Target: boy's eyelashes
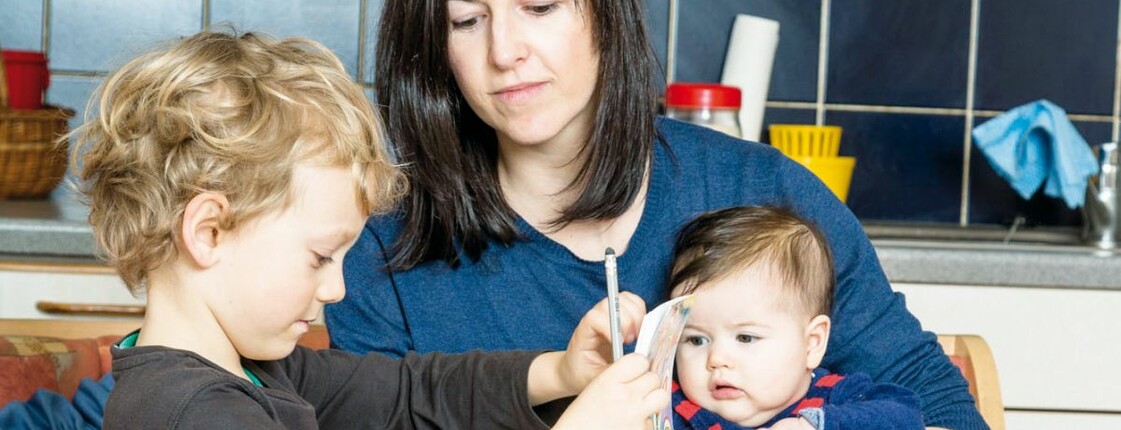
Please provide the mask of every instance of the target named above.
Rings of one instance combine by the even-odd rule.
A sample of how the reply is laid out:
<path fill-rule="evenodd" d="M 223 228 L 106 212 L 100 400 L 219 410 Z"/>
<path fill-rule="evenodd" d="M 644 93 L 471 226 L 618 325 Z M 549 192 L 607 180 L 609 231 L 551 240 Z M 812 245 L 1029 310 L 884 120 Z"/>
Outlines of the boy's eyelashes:
<path fill-rule="evenodd" d="M 312 267 L 318 268 L 330 264 L 334 263 L 336 261 L 332 257 L 323 255 L 313 251 L 312 253 L 315 258 L 315 263 Z"/>

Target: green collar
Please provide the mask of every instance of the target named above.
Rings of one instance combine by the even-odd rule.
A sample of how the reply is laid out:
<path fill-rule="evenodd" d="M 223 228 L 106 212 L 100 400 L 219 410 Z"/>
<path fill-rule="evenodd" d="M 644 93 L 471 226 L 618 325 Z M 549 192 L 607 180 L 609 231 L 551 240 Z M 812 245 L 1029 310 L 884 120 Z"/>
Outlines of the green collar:
<path fill-rule="evenodd" d="M 134 347 L 138 339 L 139 331 L 136 331 L 123 338 L 118 344 L 118 348 L 123 349 Z M 259 378 L 251 371 L 243 366 L 243 370 L 251 382 L 258 387 L 263 387 L 263 385 Z"/>

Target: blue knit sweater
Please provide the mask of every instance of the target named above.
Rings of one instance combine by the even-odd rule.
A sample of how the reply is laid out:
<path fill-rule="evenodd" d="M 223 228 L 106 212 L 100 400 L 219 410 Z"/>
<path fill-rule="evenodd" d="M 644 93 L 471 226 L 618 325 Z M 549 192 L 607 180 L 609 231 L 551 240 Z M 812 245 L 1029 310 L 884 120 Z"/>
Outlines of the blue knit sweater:
<path fill-rule="evenodd" d="M 633 237 L 618 261 L 619 288 L 640 295 L 651 308 L 665 299 L 675 235 L 681 226 L 700 213 L 738 205 L 781 205 L 815 222 L 827 236 L 835 257 L 837 281 L 832 332 L 823 366 L 843 374 L 864 372 L 879 382 L 892 382 L 920 394 L 926 425 L 963 429 L 986 428 L 959 372 L 944 355 L 932 333 L 922 331 L 918 321 L 906 310 L 902 296 L 893 293 L 880 267 L 874 250 L 856 218 L 814 175 L 767 145 L 745 142 L 714 131 L 673 120 L 659 119 L 658 126 L 669 146 L 656 145 L 645 208 Z M 517 225 L 525 239 L 509 246 L 493 243 L 478 262 L 466 261 L 456 270 L 437 260 L 404 271 L 387 272 L 388 250 L 403 227 L 398 214 L 373 217 L 343 263 L 349 293 L 342 302 L 327 307 L 326 318 L 333 345 L 354 352 L 377 351 L 400 357 L 408 350 L 458 352 L 474 349 L 564 349 L 581 316 L 606 295 L 602 261 L 584 261 L 519 218 Z"/>

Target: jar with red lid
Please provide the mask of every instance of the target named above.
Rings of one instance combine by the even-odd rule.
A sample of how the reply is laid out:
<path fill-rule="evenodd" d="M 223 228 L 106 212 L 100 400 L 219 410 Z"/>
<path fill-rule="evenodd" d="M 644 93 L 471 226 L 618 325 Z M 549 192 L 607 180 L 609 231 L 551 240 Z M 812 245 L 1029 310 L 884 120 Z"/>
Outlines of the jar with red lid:
<path fill-rule="evenodd" d="M 668 117 L 685 121 L 715 129 L 738 138 L 742 137 L 738 116 L 741 103 L 741 90 L 737 87 L 706 83 L 672 83 L 667 87 L 666 96 L 666 113 Z"/>

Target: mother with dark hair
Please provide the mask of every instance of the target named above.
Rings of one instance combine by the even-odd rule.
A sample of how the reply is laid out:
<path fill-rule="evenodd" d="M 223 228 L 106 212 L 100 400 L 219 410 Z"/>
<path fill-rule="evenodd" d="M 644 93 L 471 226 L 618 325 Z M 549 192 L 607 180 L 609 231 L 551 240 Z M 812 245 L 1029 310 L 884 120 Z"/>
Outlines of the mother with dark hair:
<path fill-rule="evenodd" d="M 862 372 L 915 390 L 922 399 L 926 425 L 962 429 L 986 428 L 958 371 L 891 289 L 858 220 L 812 174 L 770 147 L 657 116 L 652 57 L 644 26 L 641 0 L 388 0 L 383 11 L 377 49 L 377 95 L 393 142 L 412 188 L 397 212 L 372 218 L 343 264 L 349 293 L 342 302 L 328 307 L 326 316 L 334 346 L 356 352 L 378 351 L 400 357 L 409 351 L 459 352 L 473 349 L 562 348 L 582 315 L 606 294 L 602 259 L 607 246 L 618 252 L 620 288 L 638 294 L 651 306 L 665 299 L 676 230 L 701 212 L 741 205 L 783 205 L 818 224 L 827 236 L 836 259 L 837 288 L 833 313 L 834 329 L 823 366 L 839 373 Z"/>

